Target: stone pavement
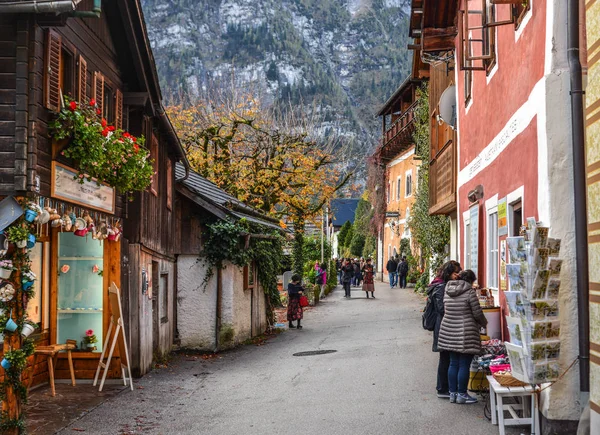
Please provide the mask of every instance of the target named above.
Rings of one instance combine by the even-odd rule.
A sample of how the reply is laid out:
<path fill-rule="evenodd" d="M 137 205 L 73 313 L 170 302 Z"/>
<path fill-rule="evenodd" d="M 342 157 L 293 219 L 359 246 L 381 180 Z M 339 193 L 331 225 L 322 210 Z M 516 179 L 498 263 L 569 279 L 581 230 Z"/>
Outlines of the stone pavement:
<path fill-rule="evenodd" d="M 351 300 L 343 299 L 343 291 L 339 288 L 304 317 L 304 329 L 287 331 L 257 346 L 249 345 L 210 359 L 189 355 L 176 356 L 167 368 L 155 371 L 136 382 L 134 392 L 124 391 L 68 426 L 61 434 L 79 432 L 93 434 L 162 434 L 261 435 L 268 433 L 281 435 L 314 434 L 346 435 L 383 434 L 497 434 L 498 430 L 483 416 L 483 404 L 456 405 L 435 397 L 435 377 L 438 355 L 431 352 L 431 333 L 422 330 L 420 318 L 423 300 L 410 290 L 391 289 L 385 284 L 377 284 L 376 299 L 365 299 L 362 291 L 353 288 Z M 310 356 L 292 356 L 296 353 L 330 349 L 337 352 Z M 513 429 L 507 433 L 517 434 L 522 431 Z"/>

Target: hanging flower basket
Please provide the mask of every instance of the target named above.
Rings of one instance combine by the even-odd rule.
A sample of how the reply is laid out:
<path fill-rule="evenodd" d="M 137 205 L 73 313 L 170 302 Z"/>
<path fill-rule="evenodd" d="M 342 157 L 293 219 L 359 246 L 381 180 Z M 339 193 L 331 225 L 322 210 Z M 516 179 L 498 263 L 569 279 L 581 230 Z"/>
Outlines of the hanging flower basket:
<path fill-rule="evenodd" d="M 123 193 L 130 193 L 145 190 L 151 183 L 153 174 L 153 163 L 149 156 L 149 152 L 144 146 L 144 138 L 134 136 L 107 123 L 107 121 L 98 115 L 95 101 L 91 100 L 88 105 L 81 105 L 65 98 L 64 107 L 50 126 L 53 138 L 56 142 L 69 141 L 60 154 L 77 162 L 79 166 L 77 177 L 81 183 L 95 179 L 99 182 L 103 182 L 117 189 Z"/>

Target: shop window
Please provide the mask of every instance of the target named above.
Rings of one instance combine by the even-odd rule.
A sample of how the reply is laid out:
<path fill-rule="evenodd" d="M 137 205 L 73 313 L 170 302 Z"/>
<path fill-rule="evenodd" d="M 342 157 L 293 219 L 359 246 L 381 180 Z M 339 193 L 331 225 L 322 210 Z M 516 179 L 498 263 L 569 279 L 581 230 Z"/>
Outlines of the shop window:
<path fill-rule="evenodd" d="M 256 263 L 252 262 L 249 264 L 245 265 L 243 270 L 244 288 L 245 290 L 252 289 L 254 288 L 255 284 L 255 264 Z"/>
<path fill-rule="evenodd" d="M 520 236 L 520 229 L 523 224 L 522 203 L 521 199 L 518 201 L 513 203 L 509 205 L 510 217 L 510 230 L 511 236 Z"/>
<path fill-rule="evenodd" d="M 406 175 L 405 197 L 410 197 L 412 194 L 412 172 L 411 172 Z"/>
<path fill-rule="evenodd" d="M 91 330 L 98 340 L 93 351 L 99 352 L 102 348 L 103 334 L 103 320 L 104 284 L 102 275 L 103 265 L 103 243 L 96 241 L 92 244 L 84 237 L 78 237 L 70 233 L 58 233 L 58 276 L 57 299 L 57 343 L 65 343 L 69 339 L 75 340 L 85 348 L 83 341 L 86 335 L 86 331 Z"/>
<path fill-rule="evenodd" d="M 161 322 L 162 324 L 167 323 L 169 319 L 168 315 L 169 313 L 169 273 L 161 273 L 159 287 L 160 297 L 161 305 L 160 303 Z"/>
<path fill-rule="evenodd" d="M 487 243 L 488 247 L 487 264 L 487 287 L 497 290 L 498 288 L 498 266 L 499 260 L 498 255 L 498 216 L 497 212 L 488 214 L 488 219 L 487 234 L 488 238 Z"/>

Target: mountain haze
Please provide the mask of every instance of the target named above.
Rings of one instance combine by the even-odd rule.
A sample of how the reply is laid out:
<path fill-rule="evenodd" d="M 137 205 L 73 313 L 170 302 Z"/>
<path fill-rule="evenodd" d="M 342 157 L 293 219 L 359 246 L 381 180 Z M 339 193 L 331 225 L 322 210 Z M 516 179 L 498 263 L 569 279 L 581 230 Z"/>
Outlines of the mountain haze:
<path fill-rule="evenodd" d="M 402 82 L 408 73 L 411 56 L 407 49 L 409 0 L 141 0 L 164 94 L 168 99 L 177 100 L 181 95 L 202 96 L 210 89 L 233 81 L 240 88 L 253 87 L 270 103 L 315 105 L 320 110 L 324 128 L 337 130 L 347 137 L 355 139 L 355 149 L 360 156 L 369 152 L 380 137 L 380 124 L 374 113 Z"/>

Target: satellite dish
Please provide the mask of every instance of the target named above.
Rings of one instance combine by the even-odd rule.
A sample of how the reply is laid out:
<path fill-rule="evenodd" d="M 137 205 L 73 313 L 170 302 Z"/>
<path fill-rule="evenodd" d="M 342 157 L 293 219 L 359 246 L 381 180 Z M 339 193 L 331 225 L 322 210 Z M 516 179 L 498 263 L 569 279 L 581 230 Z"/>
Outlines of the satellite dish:
<path fill-rule="evenodd" d="M 456 127 L 456 85 L 451 85 L 443 92 L 440 98 L 439 105 L 439 116 L 442 121 L 450 125 L 454 130 Z"/>

